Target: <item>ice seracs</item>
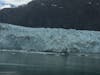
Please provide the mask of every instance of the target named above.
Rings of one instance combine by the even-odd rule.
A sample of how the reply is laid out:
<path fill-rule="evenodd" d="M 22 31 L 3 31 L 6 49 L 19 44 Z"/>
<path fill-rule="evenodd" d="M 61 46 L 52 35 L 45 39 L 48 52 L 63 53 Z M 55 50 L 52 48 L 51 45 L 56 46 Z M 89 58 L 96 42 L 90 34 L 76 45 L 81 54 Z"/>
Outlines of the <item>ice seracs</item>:
<path fill-rule="evenodd" d="M 68 53 L 86 53 L 90 52 L 95 53 L 99 53 L 100 51 L 100 32 L 98 31 L 79 30 L 71 29 L 54 28 L 31 28 L 19 26 L 8 24 L 6 24 L 0 23 L 0 49 L 5 49 L 14 50 L 12 49 L 19 50 L 33 51 L 38 52 L 50 52 L 63 53 L 61 54 Z"/>

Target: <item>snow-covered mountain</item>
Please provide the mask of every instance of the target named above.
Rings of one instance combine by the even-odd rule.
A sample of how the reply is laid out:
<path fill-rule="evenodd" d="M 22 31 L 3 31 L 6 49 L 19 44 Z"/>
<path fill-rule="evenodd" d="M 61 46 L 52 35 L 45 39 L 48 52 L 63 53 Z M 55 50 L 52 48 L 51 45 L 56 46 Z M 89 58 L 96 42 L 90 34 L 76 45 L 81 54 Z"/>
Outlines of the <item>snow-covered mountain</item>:
<path fill-rule="evenodd" d="M 17 50 L 38 51 L 45 52 L 43 51 L 52 52 L 100 52 L 100 32 L 98 31 L 79 30 L 70 29 L 54 28 L 31 28 L 19 26 L 8 24 L 6 24 L 0 23 L 0 49 Z"/>

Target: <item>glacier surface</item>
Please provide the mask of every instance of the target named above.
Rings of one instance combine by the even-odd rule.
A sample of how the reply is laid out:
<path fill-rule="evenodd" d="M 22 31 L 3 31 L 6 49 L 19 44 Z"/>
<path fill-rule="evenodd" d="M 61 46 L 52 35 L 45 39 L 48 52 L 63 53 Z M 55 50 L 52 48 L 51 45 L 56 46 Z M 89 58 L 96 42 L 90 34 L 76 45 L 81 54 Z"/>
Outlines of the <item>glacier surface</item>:
<path fill-rule="evenodd" d="M 96 53 L 100 52 L 100 32 L 98 31 L 79 30 L 71 29 L 54 28 L 31 28 L 27 27 L 19 26 L 8 24 L 0 23 L 0 47 L 1 51 L 3 49 L 14 50 L 12 49 L 17 50 L 21 50 L 41 52 L 73 52 L 71 53 L 78 52 L 89 52 Z"/>

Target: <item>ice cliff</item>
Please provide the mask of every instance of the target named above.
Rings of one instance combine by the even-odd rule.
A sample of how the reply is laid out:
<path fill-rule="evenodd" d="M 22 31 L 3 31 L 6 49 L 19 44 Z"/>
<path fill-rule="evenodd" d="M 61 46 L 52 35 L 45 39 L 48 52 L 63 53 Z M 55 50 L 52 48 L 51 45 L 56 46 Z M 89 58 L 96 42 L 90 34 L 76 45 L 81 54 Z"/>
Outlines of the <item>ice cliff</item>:
<path fill-rule="evenodd" d="M 5 49 L 14 50 L 12 49 L 19 50 L 35 51 L 39 51 L 43 52 L 41 51 L 52 52 L 100 52 L 100 32 L 98 31 L 79 30 L 69 29 L 53 28 L 31 28 L 19 26 L 8 24 L 0 23 L 0 49 Z"/>

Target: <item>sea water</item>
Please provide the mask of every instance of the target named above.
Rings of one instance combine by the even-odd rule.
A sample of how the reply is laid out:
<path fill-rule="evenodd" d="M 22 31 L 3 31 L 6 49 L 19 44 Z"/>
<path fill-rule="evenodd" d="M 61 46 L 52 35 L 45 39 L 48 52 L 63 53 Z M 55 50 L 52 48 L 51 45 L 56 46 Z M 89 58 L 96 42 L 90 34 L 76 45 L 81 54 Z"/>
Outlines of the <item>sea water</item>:
<path fill-rule="evenodd" d="M 49 53 L 50 54 L 42 53 L 34 53 L 22 52 L 6 51 L 0 51 L 0 75 L 100 75 L 100 55 L 98 54 L 88 54 L 87 56 L 78 54 L 73 54 L 66 56 L 60 55 Z"/>

